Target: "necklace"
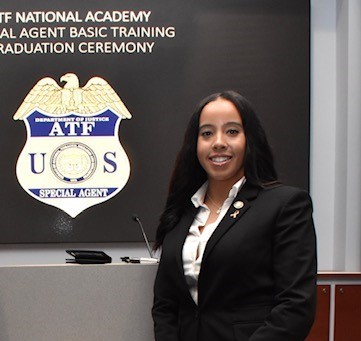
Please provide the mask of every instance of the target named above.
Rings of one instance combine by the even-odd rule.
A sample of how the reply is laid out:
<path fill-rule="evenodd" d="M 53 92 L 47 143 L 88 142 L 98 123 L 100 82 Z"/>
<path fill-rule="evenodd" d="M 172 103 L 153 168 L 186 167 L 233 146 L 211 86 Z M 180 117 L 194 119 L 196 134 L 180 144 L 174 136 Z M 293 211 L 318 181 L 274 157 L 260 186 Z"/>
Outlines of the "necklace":
<path fill-rule="evenodd" d="M 209 198 L 212 204 L 216 206 L 217 207 L 219 207 L 216 211 L 217 214 L 220 214 L 223 204 L 220 206 L 213 200 L 209 194 L 207 194 L 207 198 Z"/>

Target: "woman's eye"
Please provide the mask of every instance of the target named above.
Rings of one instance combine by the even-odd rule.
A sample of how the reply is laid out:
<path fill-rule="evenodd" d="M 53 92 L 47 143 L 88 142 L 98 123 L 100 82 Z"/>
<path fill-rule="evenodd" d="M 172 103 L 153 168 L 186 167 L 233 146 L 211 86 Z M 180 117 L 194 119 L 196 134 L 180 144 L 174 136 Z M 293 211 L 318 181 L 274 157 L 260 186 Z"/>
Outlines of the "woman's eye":
<path fill-rule="evenodd" d="M 230 129 L 226 132 L 231 135 L 235 135 L 239 133 L 239 131 L 235 129 Z"/>
<path fill-rule="evenodd" d="M 209 131 L 203 131 L 202 133 L 201 131 L 201 136 L 206 137 L 207 137 L 211 136 L 211 132 Z"/>

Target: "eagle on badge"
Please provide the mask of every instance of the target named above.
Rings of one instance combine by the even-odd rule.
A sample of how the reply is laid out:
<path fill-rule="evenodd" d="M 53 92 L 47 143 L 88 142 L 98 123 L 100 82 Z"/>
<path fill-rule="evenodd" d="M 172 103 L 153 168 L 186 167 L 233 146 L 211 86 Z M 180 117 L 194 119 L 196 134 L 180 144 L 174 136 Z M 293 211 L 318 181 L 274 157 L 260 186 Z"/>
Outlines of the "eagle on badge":
<path fill-rule="evenodd" d="M 49 77 L 41 79 L 31 90 L 13 116 L 14 120 L 22 120 L 27 114 L 35 109 L 39 109 L 54 115 L 60 115 L 72 112 L 80 114 L 89 114 L 91 115 L 107 108 L 111 109 L 124 119 L 130 119 L 132 116 L 120 98 L 107 81 L 99 77 L 94 77 L 90 79 L 84 87 L 80 88 L 78 76 L 73 73 L 67 73 L 60 78 L 60 81 L 66 83 L 63 88 L 53 79 Z"/>

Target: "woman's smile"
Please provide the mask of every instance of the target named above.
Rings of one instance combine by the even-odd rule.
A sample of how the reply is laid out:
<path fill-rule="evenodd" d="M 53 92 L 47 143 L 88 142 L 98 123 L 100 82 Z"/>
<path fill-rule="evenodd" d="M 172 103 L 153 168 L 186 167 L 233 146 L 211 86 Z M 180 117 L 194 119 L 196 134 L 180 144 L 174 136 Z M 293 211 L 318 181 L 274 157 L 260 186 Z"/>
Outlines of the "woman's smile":
<path fill-rule="evenodd" d="M 214 162 L 218 164 L 220 163 L 224 163 L 224 162 L 229 160 L 232 158 L 229 156 L 214 156 L 210 157 L 210 159 L 213 163 Z"/>

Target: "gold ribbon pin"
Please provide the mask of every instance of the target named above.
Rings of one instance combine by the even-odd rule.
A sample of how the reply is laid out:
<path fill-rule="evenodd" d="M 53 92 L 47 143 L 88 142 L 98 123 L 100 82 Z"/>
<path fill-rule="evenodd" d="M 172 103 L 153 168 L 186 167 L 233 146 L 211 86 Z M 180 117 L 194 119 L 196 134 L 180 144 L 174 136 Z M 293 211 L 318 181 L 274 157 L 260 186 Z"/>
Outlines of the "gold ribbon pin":
<path fill-rule="evenodd" d="M 240 212 L 239 210 L 236 210 L 234 213 L 230 214 L 231 217 L 235 219 Z"/>

